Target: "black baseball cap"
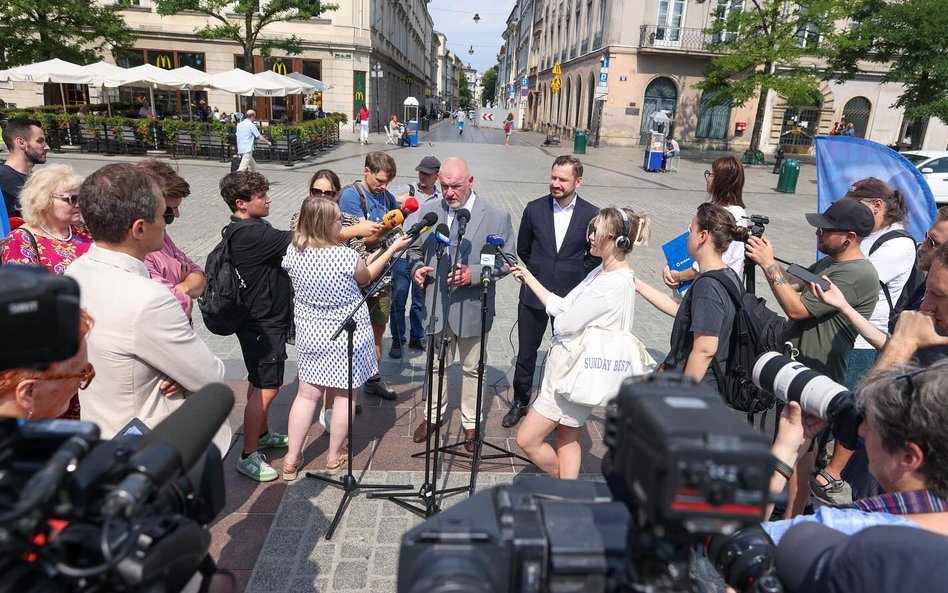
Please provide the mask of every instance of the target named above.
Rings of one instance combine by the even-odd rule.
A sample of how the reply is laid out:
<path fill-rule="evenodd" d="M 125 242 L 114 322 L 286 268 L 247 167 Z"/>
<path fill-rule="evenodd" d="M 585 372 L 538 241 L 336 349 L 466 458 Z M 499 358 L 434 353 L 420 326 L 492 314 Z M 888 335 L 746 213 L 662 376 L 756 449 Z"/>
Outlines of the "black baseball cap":
<path fill-rule="evenodd" d="M 858 592 L 891 593 L 948 591 L 948 537 L 920 528 L 904 526 L 875 526 L 849 536 L 819 523 L 807 521 L 794 526 L 783 536 L 775 553 L 775 562 L 778 575 L 788 593 L 851 593 Z"/>
<path fill-rule="evenodd" d="M 865 237 L 872 233 L 875 222 L 872 212 L 867 206 L 856 200 L 842 199 L 834 202 L 822 213 L 809 213 L 805 214 L 807 222 L 817 228 L 856 232 L 859 237 Z"/>
<path fill-rule="evenodd" d="M 435 156 L 425 156 L 421 161 L 418 166 L 416 166 L 415 170 L 427 174 L 438 173 L 441 165 L 440 161 Z"/>

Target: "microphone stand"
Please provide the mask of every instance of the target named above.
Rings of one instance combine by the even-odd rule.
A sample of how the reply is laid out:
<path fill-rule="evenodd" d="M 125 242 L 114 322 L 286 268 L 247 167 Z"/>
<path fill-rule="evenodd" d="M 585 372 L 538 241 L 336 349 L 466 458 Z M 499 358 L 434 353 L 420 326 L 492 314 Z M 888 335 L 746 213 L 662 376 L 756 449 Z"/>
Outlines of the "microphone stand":
<path fill-rule="evenodd" d="M 436 444 L 440 442 L 441 413 L 443 401 L 446 350 L 449 339 L 446 334 L 447 318 L 454 287 L 449 283 L 446 297 L 442 306 L 444 318 L 438 350 L 438 367 L 437 400 L 431 395 L 431 389 L 434 383 L 434 338 L 438 320 L 437 313 L 437 303 L 440 286 L 437 276 L 444 253 L 445 244 L 438 242 L 436 253 L 435 286 L 431 310 L 426 331 L 427 338 L 426 378 L 422 394 L 427 403 L 427 411 L 426 422 L 435 415 L 435 429 L 427 431 L 424 451 L 411 455 L 415 458 L 423 455 L 425 459 L 425 480 L 416 493 L 399 493 L 379 492 L 369 493 L 367 498 L 384 498 L 409 511 L 424 518 L 428 518 L 441 511 L 438 501 L 439 448 L 432 446 L 432 435 Z M 458 237 L 458 245 L 449 273 L 455 269 L 460 253 L 460 245 L 463 230 L 459 228 Z M 441 490 L 441 496 L 456 494 L 468 489 L 467 487 L 454 487 Z M 401 499 L 417 497 L 423 506 L 417 506 Z M 437 412 L 432 408 L 437 405 Z"/>
<path fill-rule="evenodd" d="M 352 448 L 354 439 L 353 430 L 353 415 L 352 410 L 354 403 L 353 370 L 354 342 L 354 332 L 356 328 L 355 315 L 365 303 L 368 297 L 374 293 L 383 282 L 386 275 L 394 265 L 407 252 L 407 248 L 390 260 L 388 264 L 364 293 L 362 298 L 343 321 L 331 337 L 332 342 L 337 339 L 344 330 L 347 335 L 348 375 L 347 444 L 347 473 L 341 480 L 312 472 L 306 472 L 306 477 L 322 481 L 342 488 L 343 495 L 325 538 L 330 540 L 356 491 L 372 489 L 401 490 L 412 489 L 412 484 L 362 484 L 354 477 L 352 469 L 354 460 Z M 420 234 L 413 238 L 409 246 L 419 238 Z"/>
<path fill-rule="evenodd" d="M 488 301 L 490 287 L 493 283 L 492 268 L 485 265 L 482 271 L 481 281 L 483 288 L 481 298 L 481 322 L 476 407 L 475 432 L 473 440 L 473 452 L 454 450 L 464 445 L 465 440 L 441 447 L 442 452 L 471 459 L 470 479 L 468 488 L 470 496 L 474 495 L 479 464 L 481 460 L 501 459 L 514 457 L 532 465 L 533 461 L 500 446 L 489 442 L 482 438 L 481 427 L 482 406 L 486 371 L 486 356 Z M 498 452 L 482 456 L 482 446 L 488 447 Z"/>

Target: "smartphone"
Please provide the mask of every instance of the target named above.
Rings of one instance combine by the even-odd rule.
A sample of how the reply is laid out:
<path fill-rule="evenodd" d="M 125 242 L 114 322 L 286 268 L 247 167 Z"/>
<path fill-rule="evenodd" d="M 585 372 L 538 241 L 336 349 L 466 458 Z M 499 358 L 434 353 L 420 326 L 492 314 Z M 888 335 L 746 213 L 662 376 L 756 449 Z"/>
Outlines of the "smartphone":
<path fill-rule="evenodd" d="M 786 269 L 787 273 L 799 279 L 808 284 L 813 283 L 817 284 L 823 291 L 828 290 L 830 286 L 830 282 L 802 267 L 796 264 L 792 264 Z"/>

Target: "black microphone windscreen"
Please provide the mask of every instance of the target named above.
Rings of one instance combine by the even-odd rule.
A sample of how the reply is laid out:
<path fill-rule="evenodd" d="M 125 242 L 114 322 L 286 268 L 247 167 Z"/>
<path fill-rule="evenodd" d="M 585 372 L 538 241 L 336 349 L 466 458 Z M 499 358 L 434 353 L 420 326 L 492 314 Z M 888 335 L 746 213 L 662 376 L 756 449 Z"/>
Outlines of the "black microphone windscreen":
<path fill-rule="evenodd" d="M 195 393 L 188 396 L 182 405 L 161 422 L 144 438 L 140 449 L 144 449 L 148 444 L 159 442 L 169 444 L 177 450 L 181 458 L 184 469 L 189 469 L 200 457 L 211 443 L 217 431 L 228 417 L 235 403 L 233 391 L 222 383 L 210 383 Z"/>
<path fill-rule="evenodd" d="M 470 221 L 471 214 L 469 210 L 464 207 L 456 212 L 456 217 L 459 224 L 463 221 L 465 224 Z"/>
<path fill-rule="evenodd" d="M 438 221 L 438 214 L 435 212 L 427 212 L 423 218 L 426 227 L 431 227 L 435 225 Z"/>

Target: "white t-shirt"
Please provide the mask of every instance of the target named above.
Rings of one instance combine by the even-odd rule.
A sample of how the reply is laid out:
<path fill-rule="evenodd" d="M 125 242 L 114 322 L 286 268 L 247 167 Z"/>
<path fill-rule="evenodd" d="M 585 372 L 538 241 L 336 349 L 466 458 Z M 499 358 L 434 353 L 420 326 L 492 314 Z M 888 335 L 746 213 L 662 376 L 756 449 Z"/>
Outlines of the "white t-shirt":
<path fill-rule="evenodd" d="M 619 329 L 625 319 L 627 331 L 632 329 L 635 299 L 634 274 L 630 268 L 620 268 L 603 274 L 601 265 L 590 272 L 579 284 L 563 298 L 551 293 L 546 304 L 546 313 L 554 318 L 553 331 L 555 340 L 561 343 L 565 343 L 580 336 L 587 326 Z"/>
<path fill-rule="evenodd" d="M 897 302 L 916 262 L 916 246 L 914 240 L 904 237 L 889 239 L 869 256 L 869 251 L 879 238 L 887 232 L 898 229 L 904 230 L 902 223 L 895 223 L 872 233 L 861 241 L 860 248 L 877 270 L 880 282 L 887 285 L 893 305 Z M 890 312 L 889 304 L 880 286 L 879 299 L 869 320 L 879 330 L 888 333 L 888 324 Z M 862 336 L 857 336 L 854 346 L 855 349 L 874 349 Z"/>

